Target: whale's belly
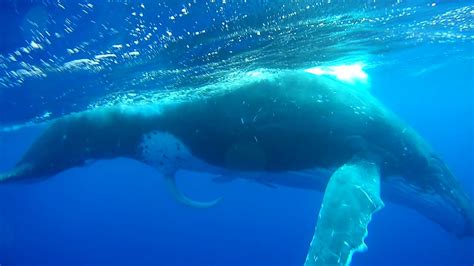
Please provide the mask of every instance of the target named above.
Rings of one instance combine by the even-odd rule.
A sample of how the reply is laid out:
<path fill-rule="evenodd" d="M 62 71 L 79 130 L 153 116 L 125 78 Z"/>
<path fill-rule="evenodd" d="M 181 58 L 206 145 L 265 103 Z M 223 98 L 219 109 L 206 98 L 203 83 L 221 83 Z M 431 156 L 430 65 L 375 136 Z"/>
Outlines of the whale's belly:
<path fill-rule="evenodd" d="M 138 149 L 138 156 L 141 161 L 157 169 L 161 173 L 166 175 L 173 174 L 177 171 L 183 169 L 195 170 L 204 169 L 211 169 L 212 167 L 201 160 L 192 155 L 188 147 L 179 139 L 170 133 L 162 131 L 153 131 L 143 135 L 143 138 Z"/>
<path fill-rule="evenodd" d="M 163 175 L 174 175 L 177 171 L 184 170 L 200 172 L 210 174 L 216 177 L 216 182 L 227 182 L 236 179 L 243 179 L 271 187 L 278 186 L 283 186 L 307 189 L 323 190 L 332 171 L 316 167 L 297 171 L 286 171 L 270 172 L 262 170 L 242 170 L 224 167 L 210 164 L 199 158 L 193 155 L 189 148 L 185 143 L 175 136 L 167 132 L 159 131 L 153 131 L 144 135 L 139 148 L 140 160 L 156 169 Z"/>

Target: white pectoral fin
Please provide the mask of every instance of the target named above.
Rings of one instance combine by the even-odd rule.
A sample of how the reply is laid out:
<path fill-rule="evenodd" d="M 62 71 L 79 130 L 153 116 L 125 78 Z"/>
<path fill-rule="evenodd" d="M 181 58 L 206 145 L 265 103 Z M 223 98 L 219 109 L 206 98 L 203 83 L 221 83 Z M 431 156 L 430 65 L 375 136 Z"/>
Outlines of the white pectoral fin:
<path fill-rule="evenodd" d="M 354 252 L 359 251 L 363 251 L 367 249 L 364 239 L 367 235 L 367 226 L 371 219 L 373 213 L 381 209 L 384 205 L 380 197 L 380 174 L 377 165 L 364 161 L 357 161 L 359 162 L 348 163 L 337 169 L 331 177 L 326 188 L 315 231 L 306 260 L 305 266 L 341 265 L 349 265 Z"/>
<path fill-rule="evenodd" d="M 222 198 L 218 198 L 214 200 L 205 202 L 203 201 L 196 201 L 191 199 L 187 197 L 181 192 L 177 186 L 175 176 L 174 174 L 166 174 L 165 177 L 166 182 L 172 194 L 177 201 L 187 206 L 193 207 L 196 208 L 207 208 L 215 206 L 221 199 Z"/>

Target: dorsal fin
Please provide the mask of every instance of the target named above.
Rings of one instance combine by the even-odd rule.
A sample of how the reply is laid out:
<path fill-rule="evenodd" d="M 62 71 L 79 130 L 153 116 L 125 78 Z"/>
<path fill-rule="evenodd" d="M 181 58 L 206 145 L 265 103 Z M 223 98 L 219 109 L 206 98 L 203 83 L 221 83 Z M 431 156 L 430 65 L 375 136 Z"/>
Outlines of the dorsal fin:
<path fill-rule="evenodd" d="M 207 208 L 215 206 L 216 204 L 220 202 L 221 198 L 220 198 L 215 199 L 215 200 L 203 202 L 205 201 L 196 201 L 191 199 L 187 197 L 181 192 L 177 186 L 175 176 L 174 174 L 167 174 L 169 175 L 165 175 L 165 180 L 169 187 L 172 194 L 177 201 L 187 206 L 193 207 L 196 208 Z"/>

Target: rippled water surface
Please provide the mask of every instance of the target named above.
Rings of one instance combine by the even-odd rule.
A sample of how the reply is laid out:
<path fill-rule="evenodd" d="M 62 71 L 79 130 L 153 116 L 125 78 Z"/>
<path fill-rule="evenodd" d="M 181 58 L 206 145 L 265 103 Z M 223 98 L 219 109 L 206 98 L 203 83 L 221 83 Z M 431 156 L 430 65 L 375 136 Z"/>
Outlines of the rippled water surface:
<path fill-rule="evenodd" d="M 11 0 L 0 3 L 3 39 L 0 43 L 0 103 L 2 110 L 9 110 L 0 119 L 0 123 L 4 127 L 49 119 L 73 112 L 104 105 L 152 102 L 172 91 L 189 93 L 205 85 L 228 81 L 244 72 L 259 69 L 289 69 L 359 63 L 363 65 L 365 70 L 401 68 L 411 75 L 434 69 L 450 62 L 472 60 L 472 45 L 474 38 L 474 8 L 471 1 L 369 1 L 365 0 L 343 1 L 222 1 L 15 1 Z"/>

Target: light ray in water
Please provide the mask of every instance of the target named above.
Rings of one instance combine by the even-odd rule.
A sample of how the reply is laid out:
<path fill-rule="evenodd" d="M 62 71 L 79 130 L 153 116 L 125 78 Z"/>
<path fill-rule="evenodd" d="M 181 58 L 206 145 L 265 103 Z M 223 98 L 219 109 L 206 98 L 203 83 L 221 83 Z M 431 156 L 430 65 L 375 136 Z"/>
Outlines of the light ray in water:
<path fill-rule="evenodd" d="M 365 65 L 361 63 L 354 63 L 356 64 L 347 65 L 325 66 L 309 68 L 310 69 L 305 69 L 306 72 L 317 75 L 328 75 L 336 77 L 340 81 L 351 83 L 359 82 L 366 83 L 368 79 L 368 75 L 363 69 Z"/>

